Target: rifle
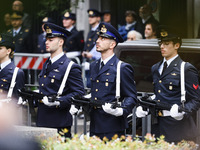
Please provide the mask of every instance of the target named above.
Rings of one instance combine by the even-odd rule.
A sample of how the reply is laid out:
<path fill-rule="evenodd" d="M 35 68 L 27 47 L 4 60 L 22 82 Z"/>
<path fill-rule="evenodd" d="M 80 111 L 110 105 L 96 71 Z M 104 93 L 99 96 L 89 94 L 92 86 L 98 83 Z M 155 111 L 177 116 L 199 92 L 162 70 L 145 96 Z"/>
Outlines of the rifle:
<path fill-rule="evenodd" d="M 35 104 L 41 100 L 42 100 L 45 95 L 44 95 L 40 93 L 35 92 L 30 90 L 28 90 L 24 88 L 20 89 L 18 89 L 18 93 L 20 97 L 21 97 L 23 101 L 26 101 L 27 99 L 30 109 L 30 113 L 35 115 L 36 114 L 34 108 Z M 48 98 L 48 100 L 49 102 L 62 101 L 58 99 L 56 95 L 51 95 L 53 96 L 47 96 Z"/>
<path fill-rule="evenodd" d="M 140 105 L 145 108 L 147 109 L 148 107 L 149 109 L 153 116 L 154 115 L 156 116 L 157 113 L 155 112 L 158 110 L 166 110 L 170 111 L 170 110 L 172 106 L 169 104 L 162 102 L 159 101 L 154 99 L 154 100 L 147 96 L 145 96 L 141 98 L 138 98 L 139 105 Z M 181 106 L 180 106 L 178 111 L 181 112 L 183 111 L 187 113 L 191 113 L 190 111 L 186 109 Z"/>
<path fill-rule="evenodd" d="M 92 100 L 88 98 L 77 96 L 71 98 L 72 104 L 73 104 L 77 106 L 91 106 L 99 108 L 101 108 L 103 104 L 104 106 L 106 102 L 105 101 L 97 100 Z M 111 102 L 112 106 L 111 104 L 111 108 L 115 109 L 115 108 L 119 107 L 117 108 L 125 108 L 125 107 L 121 105 L 121 104 L 116 101 L 117 102 Z"/>

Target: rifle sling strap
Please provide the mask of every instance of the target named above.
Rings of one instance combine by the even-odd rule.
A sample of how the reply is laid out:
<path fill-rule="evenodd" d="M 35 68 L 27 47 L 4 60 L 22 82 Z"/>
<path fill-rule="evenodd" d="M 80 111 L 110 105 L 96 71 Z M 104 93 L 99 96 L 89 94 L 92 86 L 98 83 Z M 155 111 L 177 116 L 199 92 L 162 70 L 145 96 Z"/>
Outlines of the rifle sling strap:
<path fill-rule="evenodd" d="M 62 95 L 63 90 L 65 86 L 69 73 L 74 62 L 72 61 L 71 60 L 67 67 L 66 71 L 61 84 L 57 94 L 57 98 L 58 97 L 61 95 Z"/>
<path fill-rule="evenodd" d="M 19 69 L 18 67 L 15 67 L 12 78 L 11 82 L 7 96 L 7 98 L 11 98 L 15 84 L 16 84 L 16 79 L 17 73 Z"/>
<path fill-rule="evenodd" d="M 183 107 L 186 100 L 185 95 L 186 94 L 185 87 L 185 73 L 184 70 L 186 61 L 185 63 L 184 60 L 181 64 L 181 70 L 180 74 L 181 82 L 181 102 L 183 105 Z"/>
<path fill-rule="evenodd" d="M 117 65 L 117 69 L 116 82 L 116 99 L 119 100 L 120 96 L 120 69 L 122 61 L 119 60 L 118 64 Z"/>

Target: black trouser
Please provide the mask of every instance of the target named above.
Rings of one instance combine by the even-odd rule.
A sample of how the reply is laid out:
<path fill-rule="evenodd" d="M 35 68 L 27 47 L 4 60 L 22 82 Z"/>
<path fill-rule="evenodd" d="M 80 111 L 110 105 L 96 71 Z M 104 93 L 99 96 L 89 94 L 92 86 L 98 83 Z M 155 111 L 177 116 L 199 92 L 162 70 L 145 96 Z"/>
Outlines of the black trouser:
<path fill-rule="evenodd" d="M 125 135 L 125 131 L 118 131 L 114 132 L 102 133 L 98 133 L 90 132 L 90 136 L 96 136 L 100 138 L 102 141 L 104 137 L 105 137 L 110 140 L 112 140 L 112 138 L 114 135 L 118 135 L 119 139 L 122 135 Z"/>
<path fill-rule="evenodd" d="M 68 127 L 61 127 L 61 128 L 57 128 L 58 132 L 61 136 L 64 136 L 65 138 L 71 138 L 71 126 L 68 126 Z M 66 130 L 66 129 L 68 129 Z M 67 132 L 66 132 L 67 131 Z"/>

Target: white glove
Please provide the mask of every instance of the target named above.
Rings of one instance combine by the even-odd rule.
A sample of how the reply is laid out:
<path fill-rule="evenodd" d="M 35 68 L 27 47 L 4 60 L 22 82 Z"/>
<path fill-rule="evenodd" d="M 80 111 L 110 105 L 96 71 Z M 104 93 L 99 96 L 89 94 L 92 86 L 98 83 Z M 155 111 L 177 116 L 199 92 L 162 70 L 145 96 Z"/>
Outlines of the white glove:
<path fill-rule="evenodd" d="M 85 98 L 86 98 L 90 99 L 91 97 L 91 93 L 88 94 L 83 96 Z"/>
<path fill-rule="evenodd" d="M 123 109 L 122 108 L 118 108 L 112 109 L 111 106 L 113 106 L 109 103 L 105 103 L 105 105 L 102 105 L 102 107 L 105 112 L 115 116 L 122 116 L 123 114 Z"/>
<path fill-rule="evenodd" d="M 136 112 L 135 112 L 137 117 L 139 118 L 146 117 L 148 115 L 148 111 L 144 111 L 142 107 L 143 106 L 139 106 L 136 108 Z"/>
<path fill-rule="evenodd" d="M 21 105 L 25 105 L 27 102 L 28 101 L 23 101 L 23 100 L 20 96 L 17 103 L 17 104 Z"/>
<path fill-rule="evenodd" d="M 184 116 L 185 112 L 180 112 L 179 114 L 178 110 L 179 106 L 176 104 L 175 104 L 171 107 L 170 112 L 171 117 L 172 117 L 177 120 L 182 120 Z"/>
<path fill-rule="evenodd" d="M 71 115 L 73 115 L 77 113 L 78 111 L 78 109 L 74 106 L 76 105 L 71 105 L 71 107 L 69 111 Z"/>
<path fill-rule="evenodd" d="M 59 106 L 60 104 L 60 102 L 59 101 L 51 102 L 48 101 L 48 97 L 46 96 L 44 96 L 42 100 L 44 104 L 50 107 L 51 106 Z"/>

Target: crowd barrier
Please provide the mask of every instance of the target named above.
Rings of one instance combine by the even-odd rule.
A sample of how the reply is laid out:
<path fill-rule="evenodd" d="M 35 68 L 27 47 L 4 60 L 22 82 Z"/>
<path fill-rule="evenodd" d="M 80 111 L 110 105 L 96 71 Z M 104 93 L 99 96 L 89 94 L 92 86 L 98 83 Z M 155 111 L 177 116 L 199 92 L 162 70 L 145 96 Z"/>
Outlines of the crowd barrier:
<path fill-rule="evenodd" d="M 24 70 L 26 70 L 25 73 L 26 79 L 28 79 L 29 80 L 25 82 L 28 84 L 36 84 L 37 86 L 38 80 L 38 71 L 42 70 L 43 65 L 48 58 L 49 56 L 50 58 L 50 53 L 46 53 L 42 54 L 38 53 L 15 53 L 14 56 L 13 60 L 16 66 Z M 78 56 L 80 56 L 80 52 L 70 52 L 66 53 L 66 56 L 71 59 L 78 64 L 81 65 L 81 62 Z"/>

